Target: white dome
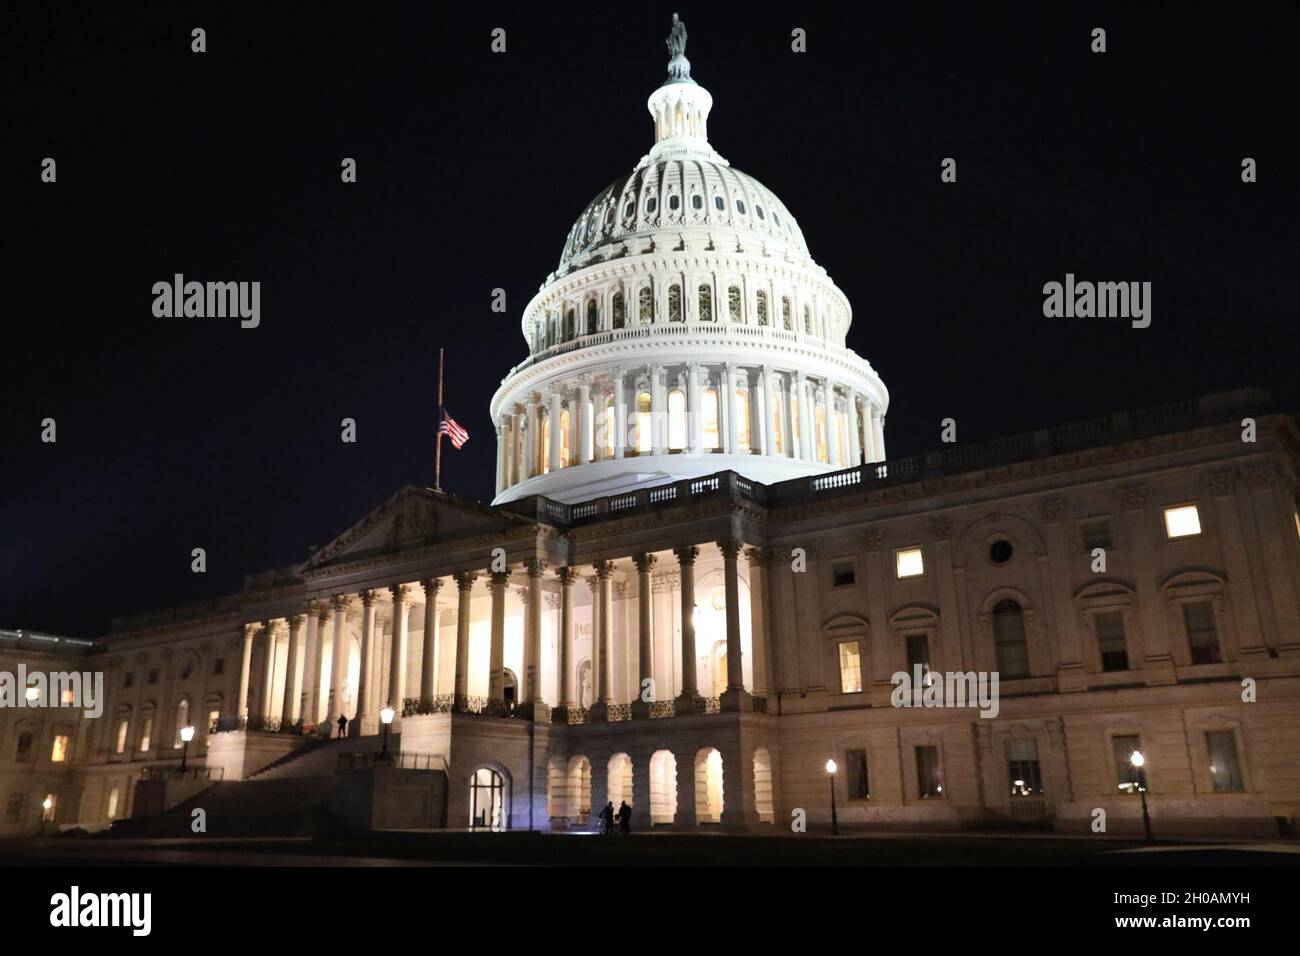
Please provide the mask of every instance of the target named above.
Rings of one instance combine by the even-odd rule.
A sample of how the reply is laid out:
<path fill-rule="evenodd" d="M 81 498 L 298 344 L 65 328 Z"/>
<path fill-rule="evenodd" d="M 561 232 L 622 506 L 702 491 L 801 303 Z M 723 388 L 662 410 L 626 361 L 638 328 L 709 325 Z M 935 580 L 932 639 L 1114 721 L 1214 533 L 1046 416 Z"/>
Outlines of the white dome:
<path fill-rule="evenodd" d="M 889 393 L 870 365 L 844 345 L 853 313 L 845 296 L 811 258 L 799 224 L 773 192 L 720 157 L 706 138 L 712 96 L 690 78 L 683 29 L 675 25 L 668 79 L 646 102 L 657 133 L 655 144 L 630 172 L 601 191 L 572 226 L 558 267 L 528 304 L 520 321 L 531 355 L 506 375 L 490 406 L 498 434 L 497 503 L 538 494 L 566 502 L 638 492 L 642 488 L 731 470 L 763 484 L 884 459 L 883 419 Z"/>

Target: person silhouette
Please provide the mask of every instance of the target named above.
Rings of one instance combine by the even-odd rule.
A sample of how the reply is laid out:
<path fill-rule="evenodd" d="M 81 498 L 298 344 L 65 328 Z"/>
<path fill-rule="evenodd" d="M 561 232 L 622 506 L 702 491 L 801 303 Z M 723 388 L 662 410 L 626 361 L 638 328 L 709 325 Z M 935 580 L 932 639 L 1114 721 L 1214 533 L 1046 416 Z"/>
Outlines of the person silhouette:
<path fill-rule="evenodd" d="M 339 738 L 342 738 L 346 736 L 346 731 L 348 720 L 346 716 L 341 714 L 337 722 L 339 730 Z"/>
<path fill-rule="evenodd" d="M 625 834 L 630 833 L 630 820 L 632 809 L 625 801 L 621 801 L 618 813 L 619 827 L 620 833 Z"/>
<path fill-rule="evenodd" d="M 601 830 L 603 834 L 608 834 L 612 833 L 614 813 L 612 801 L 610 801 L 602 811 L 600 815 L 601 825 Z"/>

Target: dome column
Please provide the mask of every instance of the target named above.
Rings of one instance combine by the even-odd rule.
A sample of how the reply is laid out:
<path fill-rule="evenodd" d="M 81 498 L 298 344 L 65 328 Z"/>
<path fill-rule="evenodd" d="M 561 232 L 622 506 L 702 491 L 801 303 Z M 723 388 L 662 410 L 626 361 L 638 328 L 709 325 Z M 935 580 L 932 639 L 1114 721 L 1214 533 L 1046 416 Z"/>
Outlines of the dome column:
<path fill-rule="evenodd" d="M 578 464 L 585 464 L 592 460 L 592 429 L 589 422 L 590 414 L 591 376 L 583 373 L 579 378 L 578 403 Z"/>
<path fill-rule="evenodd" d="M 839 451 L 839 435 L 835 415 L 836 400 L 834 382 L 828 378 L 824 380 L 823 389 L 823 399 L 825 426 L 827 438 L 827 463 L 833 467 L 838 467 L 840 458 Z"/>
<path fill-rule="evenodd" d="M 560 388 L 557 384 L 551 391 L 549 397 L 549 447 L 548 451 L 549 471 L 559 470 L 566 462 L 561 462 L 562 442 L 561 424 L 562 420 L 562 397 Z"/>
<path fill-rule="evenodd" d="M 495 423 L 497 448 L 496 463 L 496 477 L 495 481 L 496 493 L 500 494 L 505 488 L 505 446 L 506 434 L 505 422 L 502 418 Z"/>
<path fill-rule="evenodd" d="M 850 446 L 849 451 L 850 459 L 849 466 L 854 467 L 861 465 L 860 430 L 860 422 L 857 405 L 857 395 L 850 391 L 847 396 L 846 406 L 847 422 Z"/>
<path fill-rule="evenodd" d="M 665 454 L 665 435 L 666 403 L 665 370 L 663 365 L 656 363 L 650 367 L 651 385 L 651 420 L 652 452 L 655 456 Z"/>
<path fill-rule="evenodd" d="M 767 456 L 775 455 L 775 433 L 774 416 L 769 408 L 771 401 L 771 385 L 772 371 L 769 367 L 763 366 L 758 373 L 759 413 L 761 417 L 762 439 L 760 454 Z"/>
<path fill-rule="evenodd" d="M 884 461 L 886 456 L 883 430 L 884 428 L 884 418 L 882 410 L 873 408 L 872 419 L 872 427 L 877 460 Z"/>
<path fill-rule="evenodd" d="M 799 447 L 798 458 L 805 461 L 814 461 L 811 421 L 812 417 L 808 383 L 802 372 L 796 371 L 794 375 L 795 392 L 797 399 L 799 422 Z"/>
<path fill-rule="evenodd" d="M 614 386 L 614 401 L 616 425 L 616 433 L 614 437 L 614 457 L 621 460 L 624 456 L 627 434 L 627 409 L 625 395 L 625 368 L 618 367 L 613 370 Z"/>
<path fill-rule="evenodd" d="M 525 404 L 525 413 L 526 429 L 524 437 L 525 452 L 521 472 L 521 481 L 534 477 L 539 451 L 537 446 L 539 417 L 537 413 L 537 405 L 533 395 L 528 395 Z"/>
<path fill-rule="evenodd" d="M 722 391 L 725 398 L 725 444 L 724 453 L 729 454 L 738 454 L 738 430 L 737 397 L 735 385 L 735 378 L 738 370 L 729 362 L 724 364 L 721 371 L 722 385 Z"/>
<path fill-rule="evenodd" d="M 689 441 L 690 453 L 697 455 L 702 453 L 702 427 L 701 412 L 702 390 L 700 379 L 702 367 L 693 363 L 688 367 L 689 401 Z"/>

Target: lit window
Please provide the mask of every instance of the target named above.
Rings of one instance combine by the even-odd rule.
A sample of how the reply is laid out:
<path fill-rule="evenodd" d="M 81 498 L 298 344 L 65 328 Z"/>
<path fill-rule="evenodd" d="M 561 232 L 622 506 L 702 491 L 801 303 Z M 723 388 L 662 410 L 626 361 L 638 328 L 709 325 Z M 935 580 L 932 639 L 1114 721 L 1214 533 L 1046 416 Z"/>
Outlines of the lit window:
<path fill-rule="evenodd" d="M 684 450 L 687 440 L 687 421 L 686 400 L 684 392 L 680 389 L 673 389 L 668 394 L 669 433 L 668 438 L 668 443 L 670 450 Z"/>
<path fill-rule="evenodd" d="M 151 738 L 153 726 L 153 716 L 146 716 L 143 720 L 143 725 L 139 745 L 139 750 L 143 752 L 147 751 L 151 749 Z"/>
<path fill-rule="evenodd" d="M 701 397 L 701 417 L 703 437 L 703 445 L 706 450 L 712 450 L 720 448 L 719 419 L 717 393 L 711 386 L 703 391 Z"/>
<path fill-rule="evenodd" d="M 210 731 L 217 726 L 220 719 L 220 710 L 214 709 L 209 711 L 208 715 L 207 726 Z"/>
<path fill-rule="evenodd" d="M 1167 538 L 1172 539 L 1197 535 L 1202 532 L 1197 505 L 1187 505 L 1164 509 L 1164 516 Z"/>
<path fill-rule="evenodd" d="M 1230 731 L 1212 731 L 1205 733 L 1213 788 L 1214 792 L 1237 792 L 1245 789 L 1240 770 L 1234 733 Z"/>
<path fill-rule="evenodd" d="M 56 763 L 67 762 L 69 738 L 67 735 L 55 735 L 53 739 L 53 743 L 51 751 L 51 762 Z"/>
<path fill-rule="evenodd" d="M 841 693 L 860 693 L 863 689 L 862 685 L 860 651 L 860 644 L 856 641 L 839 643 L 839 660 L 841 687 Z"/>
<path fill-rule="evenodd" d="M 110 789 L 108 796 L 106 812 L 106 819 L 111 820 L 116 819 L 119 804 L 120 794 L 120 789 L 115 786 Z"/>
<path fill-rule="evenodd" d="M 115 747 L 115 753 L 121 754 L 125 752 L 125 749 L 129 731 L 129 721 L 124 719 L 119 722 Z"/>
<path fill-rule="evenodd" d="M 734 411 L 737 421 L 737 447 L 732 451 L 742 453 L 751 450 L 753 444 L 750 427 L 751 413 L 749 394 L 748 390 L 735 392 L 736 405 Z"/>
<path fill-rule="evenodd" d="M 896 575 L 899 579 L 924 575 L 924 566 L 921 548 L 911 548 L 895 551 Z"/>
<path fill-rule="evenodd" d="M 1031 738 L 1011 738 L 1006 741 L 1006 753 L 1010 787 L 1012 796 L 1026 796 L 1043 793 L 1043 785 L 1036 741 Z"/>
<path fill-rule="evenodd" d="M 61 693 L 61 700 L 62 704 L 69 706 L 73 705 L 75 700 L 75 691 L 71 688 L 66 688 Z"/>
<path fill-rule="evenodd" d="M 640 392 L 637 397 L 636 432 L 636 446 L 639 454 L 646 454 L 652 452 L 652 399 L 649 392 Z"/>

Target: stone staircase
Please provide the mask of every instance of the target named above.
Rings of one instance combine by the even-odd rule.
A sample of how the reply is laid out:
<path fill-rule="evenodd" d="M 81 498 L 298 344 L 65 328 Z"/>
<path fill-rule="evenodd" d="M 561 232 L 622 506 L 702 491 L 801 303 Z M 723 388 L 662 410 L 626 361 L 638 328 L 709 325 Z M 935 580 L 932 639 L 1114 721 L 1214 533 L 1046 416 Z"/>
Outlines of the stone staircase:
<path fill-rule="evenodd" d="M 174 837 L 195 835 L 192 830 L 193 810 L 202 809 L 206 814 L 207 837 L 288 836 L 310 835 L 331 824 L 327 804 L 340 756 L 378 753 L 382 747 L 381 736 L 310 741 L 243 781 L 221 781 L 157 816 L 115 821 L 109 833 L 117 837 Z M 398 753 L 401 738 L 395 735 L 389 740 L 389 752 Z"/>

